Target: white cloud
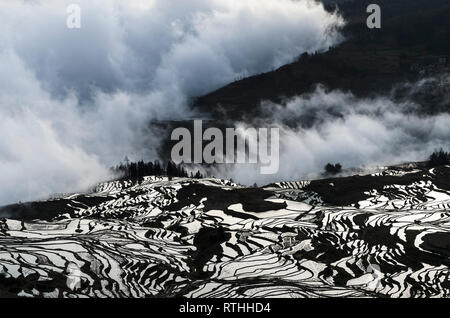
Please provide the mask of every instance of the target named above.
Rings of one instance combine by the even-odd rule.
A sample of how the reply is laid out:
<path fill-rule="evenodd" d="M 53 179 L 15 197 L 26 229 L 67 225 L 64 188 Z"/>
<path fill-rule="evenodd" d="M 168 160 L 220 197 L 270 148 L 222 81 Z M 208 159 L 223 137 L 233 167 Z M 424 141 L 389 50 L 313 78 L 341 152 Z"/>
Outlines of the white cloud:
<path fill-rule="evenodd" d="M 66 28 L 66 6 L 74 1 L 49 0 L 0 1 L 0 70 L 0 115 L 2 119 L 0 145 L 0 204 L 39 198 L 51 193 L 79 190 L 94 182 L 106 177 L 107 167 L 127 155 L 140 159 L 153 157 L 158 138 L 148 133 L 147 126 L 150 119 L 179 119 L 190 113 L 186 106 L 189 97 L 208 92 L 244 74 L 248 75 L 270 70 L 290 61 L 301 52 L 324 49 L 340 40 L 339 33 L 332 27 L 343 23 L 339 16 L 328 14 L 321 6 L 309 1 L 273 0 L 201 0 L 179 1 L 156 0 L 152 1 L 82 0 L 76 1 L 82 8 L 82 26 L 79 30 Z"/>
<path fill-rule="evenodd" d="M 326 163 L 340 163 L 346 168 L 362 168 L 398 164 L 411 161 L 424 161 L 435 150 L 441 148 L 450 149 L 450 114 L 446 113 L 431 115 L 420 114 L 416 111 L 418 107 L 414 103 L 406 102 L 401 103 L 395 102 L 388 96 L 366 99 L 357 98 L 351 94 L 338 91 L 327 92 L 320 86 L 314 93 L 293 98 L 285 105 L 266 103 L 264 107 L 268 115 L 265 120 L 255 120 L 253 127 L 279 127 L 283 130 L 280 134 L 280 171 L 275 175 L 260 175 L 255 167 L 237 165 L 232 169 L 223 173 L 239 182 L 252 184 L 256 181 L 259 185 L 279 181 L 299 180 L 307 178 L 317 178 L 324 170 Z"/>

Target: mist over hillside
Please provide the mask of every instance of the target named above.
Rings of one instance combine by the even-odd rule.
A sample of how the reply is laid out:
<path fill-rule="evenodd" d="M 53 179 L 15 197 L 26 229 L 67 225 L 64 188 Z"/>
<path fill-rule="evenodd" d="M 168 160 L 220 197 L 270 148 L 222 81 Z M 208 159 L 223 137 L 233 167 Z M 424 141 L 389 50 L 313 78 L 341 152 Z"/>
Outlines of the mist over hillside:
<path fill-rule="evenodd" d="M 381 30 L 369 30 L 365 23 L 367 1 L 326 1 L 325 6 L 309 1 L 217 1 L 196 1 L 174 9 L 170 2 L 158 1 L 144 7 L 139 1 L 126 4 L 118 1 L 80 2 L 86 8 L 82 28 L 76 31 L 65 28 L 65 2 L 32 3 L 28 2 L 2 3 L 2 24 L 22 36 L 5 33 L 2 40 L 1 61 L 5 74 L 16 74 L 13 81 L 3 77 L 0 98 L 0 111 L 4 119 L 1 132 L 5 138 L 1 150 L 3 183 L 0 204 L 44 198 L 51 194 L 86 190 L 100 181 L 111 178 L 109 167 L 119 164 L 126 156 L 132 160 L 170 160 L 170 130 L 195 118 L 204 118 L 217 127 L 278 127 L 282 130 L 281 147 L 282 169 L 274 176 L 260 176 L 257 166 L 216 167 L 210 174 L 235 180 L 250 185 L 300 178 L 317 178 L 327 162 L 340 162 L 346 167 L 358 168 L 423 160 L 435 149 L 449 147 L 448 114 L 449 105 L 448 78 L 449 65 L 448 28 L 449 4 L 445 1 L 379 1 L 384 13 Z M 14 16 L 31 22 L 24 26 Z"/>
<path fill-rule="evenodd" d="M 449 148 L 450 70 L 450 48 L 446 39 L 450 38 L 450 5 L 445 1 L 435 0 L 432 4 L 421 1 L 380 1 L 383 16 L 381 29 L 370 30 L 366 25 L 366 9 L 370 1 L 344 1 L 335 6 L 335 1 L 329 1 L 326 8 L 332 12 L 336 10 L 347 20 L 341 32 L 347 40 L 323 52 L 299 54 L 296 60 L 276 70 L 237 81 L 211 93 L 197 98 L 192 105 L 206 116 L 221 122 L 228 120 L 228 125 L 238 122 L 242 126 L 264 127 L 272 125 L 283 129 L 281 161 L 288 162 L 273 179 L 286 180 L 298 178 L 317 178 L 326 162 L 339 162 L 348 167 L 364 167 L 424 160 L 433 149 Z M 269 180 L 264 176 L 258 176 L 248 167 L 236 167 L 235 171 L 227 171 L 227 175 L 247 184 L 252 184 L 252 178 L 261 182 Z"/>
<path fill-rule="evenodd" d="M 128 1 L 77 1 L 83 10 L 81 29 L 68 29 L 66 25 L 68 1 L 1 1 L 0 6 L 0 27 L 5 31 L 0 36 L 0 66 L 2 70 L 0 97 L 0 114 L 2 118 L 0 147 L 1 175 L 0 204 L 17 201 L 44 198 L 50 194 L 83 190 L 109 177 L 108 167 L 119 163 L 126 156 L 134 160 L 157 160 L 159 143 L 165 142 L 149 126 L 150 120 L 175 120 L 191 118 L 196 114 L 188 105 L 192 97 L 207 93 L 239 78 L 271 70 L 289 62 L 300 52 L 322 50 L 342 41 L 338 28 L 344 23 L 340 15 L 327 12 L 321 5 L 304 1 L 238 0 L 199 0 L 180 3 L 176 1 Z"/>

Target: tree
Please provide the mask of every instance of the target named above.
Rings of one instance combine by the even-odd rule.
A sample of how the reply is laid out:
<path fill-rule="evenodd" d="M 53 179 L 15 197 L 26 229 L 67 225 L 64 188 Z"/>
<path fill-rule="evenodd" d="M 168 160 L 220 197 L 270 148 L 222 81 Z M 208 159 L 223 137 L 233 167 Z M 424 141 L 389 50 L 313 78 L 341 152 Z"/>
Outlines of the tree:
<path fill-rule="evenodd" d="M 175 164 L 171 161 L 170 160 L 167 164 L 166 172 L 169 179 L 170 180 L 177 175 L 176 171 L 177 169 Z"/>
<path fill-rule="evenodd" d="M 111 168 L 111 171 L 116 174 L 123 178 L 130 179 L 137 182 L 141 183 L 145 176 L 168 176 L 170 180 L 174 177 L 187 178 L 190 176 L 186 169 L 182 163 L 177 165 L 173 161 L 169 161 L 163 165 L 157 160 L 153 162 L 145 162 L 142 160 L 138 162 L 129 162 L 128 160 L 126 164 L 122 163 L 116 166 Z M 191 171 L 190 178 L 205 178 L 199 170 L 195 175 Z"/>
<path fill-rule="evenodd" d="M 203 176 L 199 170 L 197 170 L 197 172 L 194 177 L 194 178 L 198 179 L 202 179 L 203 177 Z"/>
<path fill-rule="evenodd" d="M 429 158 L 429 165 L 433 167 L 444 165 L 449 165 L 450 163 L 450 154 L 449 152 L 445 152 L 442 148 L 440 150 L 436 150 Z"/>
<path fill-rule="evenodd" d="M 340 163 L 334 164 L 328 163 L 324 168 L 326 173 L 330 175 L 335 175 L 341 172 L 342 170 L 342 165 Z"/>

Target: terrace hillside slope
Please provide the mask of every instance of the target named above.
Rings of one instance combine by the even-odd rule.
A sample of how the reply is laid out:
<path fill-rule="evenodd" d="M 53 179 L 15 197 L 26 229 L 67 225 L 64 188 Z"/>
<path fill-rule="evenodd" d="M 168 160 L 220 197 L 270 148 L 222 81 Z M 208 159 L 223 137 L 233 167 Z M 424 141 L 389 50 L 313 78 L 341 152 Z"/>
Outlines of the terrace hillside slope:
<path fill-rule="evenodd" d="M 450 243 L 450 166 L 429 167 L 414 163 L 408 165 L 385 168 L 373 174 L 311 181 L 278 182 L 261 188 L 247 188 L 225 180 L 155 177 L 145 177 L 139 181 L 127 179 L 100 184 L 93 193 L 72 195 L 53 200 L 8 206 L 0 209 L 0 293 L 4 297 L 174 297 L 310 297 L 323 296 L 358 297 L 450 297 L 449 277 L 450 273 L 449 249 Z"/>

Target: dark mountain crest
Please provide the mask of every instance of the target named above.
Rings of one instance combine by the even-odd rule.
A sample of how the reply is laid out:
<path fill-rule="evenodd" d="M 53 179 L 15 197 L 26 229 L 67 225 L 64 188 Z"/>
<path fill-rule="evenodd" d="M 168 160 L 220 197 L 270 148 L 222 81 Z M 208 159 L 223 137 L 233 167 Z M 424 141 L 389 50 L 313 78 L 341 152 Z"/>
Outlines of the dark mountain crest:
<path fill-rule="evenodd" d="M 446 0 L 433 0 L 429 1 L 417 0 L 381 0 L 376 2 L 382 7 L 383 28 L 374 30 L 368 29 L 366 25 L 366 7 L 374 1 L 368 0 L 356 1 L 325 1 L 330 11 L 335 10 L 335 3 L 348 22 L 343 31 L 346 39 L 342 44 L 331 48 L 326 52 L 311 54 L 299 52 L 299 59 L 276 70 L 246 78 L 228 85 L 206 95 L 198 97 L 193 103 L 196 108 L 214 118 L 239 120 L 244 116 L 265 116 L 261 112 L 260 105 L 262 101 L 271 101 L 277 103 L 282 103 L 292 97 L 311 92 L 319 83 L 331 90 L 339 90 L 352 93 L 358 97 L 368 97 L 388 94 L 396 84 L 408 81 L 414 82 L 426 75 L 432 64 L 437 66 L 430 72 L 435 75 L 450 70 L 448 66 L 439 62 L 450 60 L 450 3 Z M 448 111 L 448 102 L 436 108 L 433 101 L 419 100 L 423 105 L 423 111 L 428 113 Z"/>

